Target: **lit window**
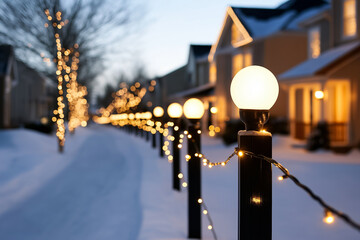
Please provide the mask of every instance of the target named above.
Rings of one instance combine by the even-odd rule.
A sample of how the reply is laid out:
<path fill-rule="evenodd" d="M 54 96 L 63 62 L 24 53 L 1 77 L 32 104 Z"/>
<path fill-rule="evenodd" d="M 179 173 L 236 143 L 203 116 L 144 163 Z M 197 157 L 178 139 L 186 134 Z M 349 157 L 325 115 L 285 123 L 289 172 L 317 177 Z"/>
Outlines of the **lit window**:
<path fill-rule="evenodd" d="M 356 23 L 356 1 L 354 0 L 344 0 L 343 11 L 343 34 L 346 38 L 347 37 L 355 35 L 357 30 L 355 29 L 357 28 Z"/>
<path fill-rule="evenodd" d="M 215 83 L 216 81 L 217 70 L 216 67 L 216 61 L 215 63 L 214 61 L 210 63 L 209 74 L 209 79 L 210 83 Z"/>
<path fill-rule="evenodd" d="M 243 54 L 236 54 L 238 55 L 234 55 L 232 61 L 232 76 L 236 76 L 234 75 L 244 67 L 243 64 Z"/>
<path fill-rule="evenodd" d="M 311 58 L 318 58 L 321 52 L 321 48 L 320 33 L 320 28 L 318 27 L 316 27 L 309 30 L 309 54 Z"/>

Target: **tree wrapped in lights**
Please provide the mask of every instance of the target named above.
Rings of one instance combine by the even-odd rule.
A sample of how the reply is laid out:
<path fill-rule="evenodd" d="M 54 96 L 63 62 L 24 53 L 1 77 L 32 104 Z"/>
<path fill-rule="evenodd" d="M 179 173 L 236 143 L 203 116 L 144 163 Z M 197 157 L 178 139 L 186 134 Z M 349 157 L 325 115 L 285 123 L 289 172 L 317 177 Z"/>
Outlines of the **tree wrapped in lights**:
<path fill-rule="evenodd" d="M 64 89 L 67 88 L 67 92 L 66 96 L 69 104 L 70 113 L 69 114 L 69 129 L 71 132 L 80 125 L 85 126 L 87 125 L 88 117 L 88 107 L 87 100 L 84 98 L 87 94 L 87 90 L 85 86 L 80 86 L 77 82 L 77 73 L 79 61 L 79 52 L 75 52 L 71 49 L 64 50 L 62 47 L 59 31 L 65 24 L 62 20 L 60 10 L 56 14 L 56 18 L 53 18 L 50 14 L 49 10 L 44 10 L 47 17 L 55 31 L 55 38 L 57 49 L 57 68 L 56 72 L 58 83 L 58 87 L 59 95 L 57 99 L 57 110 L 53 111 L 55 115 L 53 121 L 57 123 L 57 130 L 56 135 L 59 141 L 59 151 L 63 152 L 65 141 L 65 117 L 64 110 L 65 106 L 64 99 Z M 69 61 L 71 53 L 73 53 L 71 60 L 71 67 L 67 66 Z M 74 44 L 74 49 L 78 48 L 78 44 Z M 64 88 L 64 79 L 66 83 Z"/>
<path fill-rule="evenodd" d="M 88 104 L 85 98 L 87 94 L 87 88 L 78 84 L 77 79 L 77 72 L 79 60 L 79 52 L 75 52 L 72 58 L 71 67 L 70 80 L 67 86 L 67 97 L 69 105 L 69 123 L 68 127 L 70 132 L 74 132 L 76 128 L 80 126 L 84 127 L 87 126 L 87 122 L 89 118 L 88 111 Z M 76 44 L 74 47 L 77 48 Z"/>
<path fill-rule="evenodd" d="M 48 9 L 46 8 L 45 13 L 49 22 L 50 22 L 52 27 L 54 28 L 57 53 L 57 57 L 56 61 L 57 65 L 56 73 L 58 84 L 57 110 L 54 111 L 55 117 L 54 115 L 53 120 L 57 125 L 57 130 L 56 135 L 58 139 L 59 147 L 59 152 L 63 152 L 65 141 L 65 129 L 64 116 L 65 118 L 64 111 L 65 106 L 64 99 L 64 90 L 63 86 L 64 80 L 62 73 L 65 68 L 66 71 L 66 63 L 63 58 L 62 47 L 61 39 L 60 38 L 59 31 L 62 27 L 64 25 L 61 18 L 61 11 L 56 12 L 56 18 L 52 17 Z"/>

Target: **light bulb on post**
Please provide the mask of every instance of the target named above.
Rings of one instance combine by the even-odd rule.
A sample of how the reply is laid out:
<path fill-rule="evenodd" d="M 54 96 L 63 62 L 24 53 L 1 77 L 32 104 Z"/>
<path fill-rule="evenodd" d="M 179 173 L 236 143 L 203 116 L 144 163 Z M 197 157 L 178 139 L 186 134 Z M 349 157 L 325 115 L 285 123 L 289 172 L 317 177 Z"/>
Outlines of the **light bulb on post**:
<path fill-rule="evenodd" d="M 186 118 L 191 119 L 201 119 L 204 114 L 204 106 L 201 100 L 200 100 L 196 98 L 192 98 L 188 100 L 187 100 L 184 105 L 184 114 Z"/>
<path fill-rule="evenodd" d="M 279 92 L 279 86 L 276 77 L 266 68 L 259 66 L 250 66 L 245 68 L 244 68 L 237 73 L 232 80 L 230 90 L 233 101 L 240 110 L 240 118 L 245 124 L 247 130 L 254 130 L 258 131 L 262 129 L 263 126 L 269 118 L 269 109 L 273 106 L 277 99 Z"/>
<path fill-rule="evenodd" d="M 153 111 L 153 115 L 158 118 L 162 117 L 164 115 L 164 111 L 162 107 L 158 106 L 154 108 Z"/>
<path fill-rule="evenodd" d="M 172 118 L 180 118 L 182 115 L 183 111 L 182 106 L 178 103 L 173 103 L 168 106 L 167 111 L 168 115 Z"/>
<path fill-rule="evenodd" d="M 152 113 L 150 112 L 145 112 L 144 114 L 144 118 L 148 120 L 150 120 L 152 117 Z"/>

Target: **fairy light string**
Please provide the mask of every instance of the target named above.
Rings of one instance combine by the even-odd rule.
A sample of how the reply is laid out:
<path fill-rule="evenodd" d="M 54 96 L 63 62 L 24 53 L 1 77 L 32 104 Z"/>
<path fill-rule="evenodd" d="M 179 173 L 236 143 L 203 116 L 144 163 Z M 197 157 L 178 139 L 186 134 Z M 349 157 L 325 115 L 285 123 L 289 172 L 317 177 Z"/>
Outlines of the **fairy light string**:
<path fill-rule="evenodd" d="M 179 131 L 180 130 L 179 126 L 175 125 L 174 122 L 168 122 L 164 125 L 163 134 L 164 132 L 164 137 L 168 137 L 166 141 L 164 141 L 164 144 L 162 148 L 165 154 L 168 158 L 168 162 L 172 164 L 173 158 L 169 149 L 170 141 L 174 141 L 174 137 L 171 135 L 169 135 L 168 127 L 173 127 L 174 132 L 175 131 Z M 213 222 L 210 213 L 206 204 L 203 198 L 199 198 L 198 200 L 198 204 L 200 204 L 202 208 L 202 212 L 203 214 L 207 219 L 209 223 L 210 224 L 206 227 L 212 232 L 212 234 L 215 240 L 217 240 L 217 237 Z M 178 177 L 180 181 L 183 188 L 187 188 L 188 184 L 185 180 L 184 175 L 181 171 L 178 175 Z M 184 136 L 188 136 L 188 131 L 185 130 L 184 132 L 180 134 L 179 145 L 174 147 L 182 148 L 182 145 L 184 140 Z M 186 155 L 186 161 L 189 161 L 191 157 L 188 155 Z M 197 133 L 201 135 L 201 131 Z M 161 130 L 160 128 L 157 130 Z"/>
<path fill-rule="evenodd" d="M 115 110 L 119 114 L 124 113 L 132 109 L 134 109 L 141 103 L 143 98 L 147 92 L 153 92 L 156 85 L 156 81 L 152 80 L 147 88 L 146 87 L 142 87 L 140 82 L 135 82 L 133 85 L 129 86 L 124 82 L 120 84 L 120 89 L 114 93 L 112 95 L 114 99 L 106 108 L 101 108 L 99 111 L 103 118 L 109 117 Z"/>
<path fill-rule="evenodd" d="M 360 224 L 356 222 L 349 216 L 326 203 L 321 197 L 316 194 L 307 186 L 301 182 L 293 175 L 289 171 L 289 170 L 280 163 L 272 158 L 235 148 L 233 152 L 223 161 L 214 162 L 209 160 L 206 156 L 196 149 L 197 151 L 193 156 L 200 158 L 204 166 L 211 168 L 214 166 L 224 166 L 228 164 L 232 158 L 236 155 L 241 158 L 245 155 L 253 158 L 257 158 L 265 161 L 273 165 L 281 171 L 284 175 L 277 177 L 280 181 L 288 178 L 307 193 L 310 197 L 321 205 L 324 209 L 324 223 L 331 224 L 335 221 L 333 214 L 337 216 L 352 227 L 359 231 L 360 231 Z M 138 121 L 126 119 L 122 121 L 121 125 L 124 126 L 128 124 L 139 127 L 139 129 L 143 129 L 152 133 L 160 132 L 167 138 L 162 147 L 162 149 L 168 157 L 168 160 L 171 164 L 173 157 L 169 149 L 170 142 L 174 140 L 173 136 L 169 134 L 168 127 L 171 126 L 179 130 L 179 126 L 175 126 L 173 122 L 168 122 L 163 125 L 156 124 L 156 121 L 149 120 L 145 121 Z M 186 129 L 180 135 L 178 148 L 182 148 L 183 144 L 185 138 L 194 144 L 196 148 L 197 148 L 193 138 Z M 216 235 L 213 224 L 206 205 L 203 198 L 201 204 L 204 209 L 203 211 L 204 215 L 207 215 L 209 222 L 209 230 L 214 231 L 213 235 L 216 240 Z M 184 174 L 181 172 L 177 175 L 181 182 L 182 187 L 185 188 L 189 185 L 184 178 Z M 188 153 L 185 157 L 186 161 L 190 161 L 192 157 Z M 196 134 L 201 134 L 200 129 Z"/>
<path fill-rule="evenodd" d="M 256 158 L 264 160 L 271 164 L 272 164 L 282 171 L 284 174 L 283 179 L 288 178 L 293 181 L 296 185 L 305 191 L 313 199 L 317 202 L 324 208 L 325 212 L 325 217 L 324 221 L 328 223 L 333 223 L 333 220 L 330 220 L 331 218 L 330 212 L 336 215 L 343 220 L 348 224 L 359 231 L 360 231 L 360 224 L 354 221 L 351 217 L 344 213 L 336 209 L 328 204 L 318 195 L 313 192 L 309 187 L 302 183 L 293 175 L 281 164 L 272 158 L 267 157 L 263 155 L 257 154 L 247 151 L 241 151 L 240 149 L 236 149 L 237 153 L 243 152 L 243 154 Z"/>
<path fill-rule="evenodd" d="M 233 152 L 229 155 L 225 161 L 217 162 L 213 162 L 206 158 L 204 154 L 200 153 L 200 152 L 191 136 L 185 131 L 189 141 L 192 142 L 197 152 L 195 156 L 201 159 L 204 166 L 208 166 L 210 169 L 214 166 L 224 166 L 237 154 L 240 158 L 245 155 L 256 158 L 266 161 L 271 164 L 278 168 L 278 169 L 285 174 L 277 179 L 281 180 L 288 178 L 294 182 L 296 186 L 297 186 L 304 190 L 310 197 L 321 205 L 324 209 L 325 216 L 323 221 L 329 224 L 334 223 L 334 219 L 331 213 L 336 215 L 343 220 L 348 224 L 359 231 L 360 231 L 360 224 L 356 222 L 346 214 L 336 209 L 325 202 L 321 197 L 316 194 L 307 186 L 299 181 L 294 175 L 290 174 L 289 170 L 277 161 L 272 158 L 267 157 L 263 155 L 256 154 L 248 151 L 244 151 L 236 147 Z M 186 154 L 186 160 L 189 161 L 192 157 Z M 199 131 L 198 134 L 202 134 Z"/>

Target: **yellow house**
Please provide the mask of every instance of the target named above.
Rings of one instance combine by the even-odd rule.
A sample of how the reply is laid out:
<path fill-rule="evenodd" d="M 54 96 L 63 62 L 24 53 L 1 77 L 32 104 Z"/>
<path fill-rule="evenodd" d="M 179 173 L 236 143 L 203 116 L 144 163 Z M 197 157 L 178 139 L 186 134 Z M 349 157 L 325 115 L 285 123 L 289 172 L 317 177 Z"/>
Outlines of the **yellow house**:
<path fill-rule="evenodd" d="M 290 131 L 293 138 L 306 139 L 318 122 L 323 121 L 328 123 L 331 148 L 359 146 L 360 140 L 360 129 L 357 125 L 360 118 L 360 44 L 359 11 L 360 7 L 359 0 L 333 0 L 330 9 L 304 21 L 302 25 L 308 31 L 308 60 L 298 65 L 279 76 L 280 82 L 288 87 L 289 95 L 289 110 L 288 115 L 290 122 Z"/>
<path fill-rule="evenodd" d="M 216 117 L 217 125 L 224 129 L 226 122 L 232 119 L 239 119 L 238 109 L 233 103 L 230 97 L 230 86 L 233 76 L 241 69 L 250 65 L 260 65 L 269 69 L 276 75 L 280 74 L 307 59 L 307 36 L 306 32 L 300 29 L 298 24 L 307 17 L 315 15 L 320 11 L 329 7 L 328 1 L 318 0 L 307 1 L 299 0 L 291 0 L 274 9 L 230 7 L 227 8 L 225 18 L 219 35 L 216 42 L 212 46 L 209 56 L 209 81 L 215 83 L 215 92 L 216 100 L 215 105 L 219 109 Z M 280 90 L 279 99 L 271 111 L 272 117 L 281 117 L 286 118 L 288 109 L 287 100 L 288 99 L 286 86 L 280 86 Z"/>

